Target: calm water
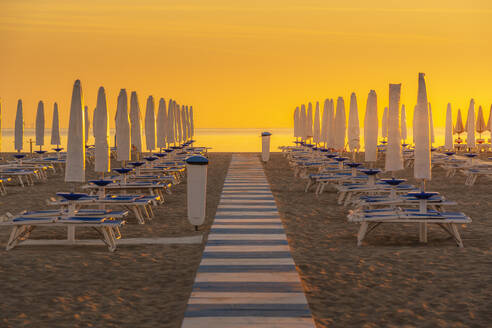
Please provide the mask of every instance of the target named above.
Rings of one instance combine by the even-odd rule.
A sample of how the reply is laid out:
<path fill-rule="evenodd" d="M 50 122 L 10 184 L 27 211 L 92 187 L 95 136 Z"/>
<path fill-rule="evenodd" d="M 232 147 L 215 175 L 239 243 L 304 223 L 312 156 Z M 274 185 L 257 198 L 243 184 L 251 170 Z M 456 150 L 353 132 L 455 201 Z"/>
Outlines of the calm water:
<path fill-rule="evenodd" d="M 272 133 L 271 140 L 271 147 L 272 151 L 278 150 L 278 146 L 292 144 L 293 138 L 293 129 L 287 128 L 275 128 L 273 129 L 197 129 L 195 138 L 197 141 L 196 145 L 212 147 L 214 152 L 259 152 L 261 149 L 261 132 L 268 131 Z M 14 144 L 13 129 L 4 129 L 2 132 L 1 151 L 6 152 L 14 152 Z M 33 150 L 37 149 L 34 142 L 35 138 L 34 129 L 25 129 L 24 134 L 24 151 L 29 152 L 30 148 L 29 139 L 33 140 Z M 444 144 L 444 132 L 442 128 L 435 128 L 436 137 L 436 141 L 433 145 L 438 146 Z M 45 144 L 44 149 L 50 150 L 53 147 L 49 145 L 51 132 L 48 128 L 45 132 Z M 62 147 L 66 147 L 67 130 L 61 130 Z M 94 140 L 91 131 L 89 140 L 89 144 L 93 144 Z M 412 142 L 412 132 L 409 128 L 409 137 L 407 141 Z M 490 138 L 490 133 L 484 133 L 483 138 Z M 363 148 L 363 132 L 361 130 L 361 145 Z M 110 135 L 114 136 L 114 131 L 112 130 Z M 110 139 L 112 144 L 114 139 Z"/>

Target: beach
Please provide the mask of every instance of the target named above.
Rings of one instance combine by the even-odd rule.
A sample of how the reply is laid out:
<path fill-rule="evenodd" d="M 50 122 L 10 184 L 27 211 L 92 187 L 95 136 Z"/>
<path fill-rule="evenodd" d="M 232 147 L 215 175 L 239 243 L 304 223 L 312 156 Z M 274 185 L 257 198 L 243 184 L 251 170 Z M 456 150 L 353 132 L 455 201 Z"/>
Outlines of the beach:
<path fill-rule="evenodd" d="M 10 232 L 8 227 L 0 227 L 0 327 L 179 327 L 183 317 L 203 248 L 205 243 L 188 245 L 148 245 L 120 246 L 113 254 L 104 246 L 19 246 L 8 252 L 4 248 Z M 231 154 L 225 153 L 211 153 L 209 157 L 206 222 L 197 233 L 187 220 L 186 199 L 186 180 L 173 188 L 173 194 L 165 196 L 165 204 L 155 207 L 155 219 L 144 225 L 138 225 L 132 216 L 121 230 L 122 238 L 143 237 L 169 237 L 192 236 L 208 231 L 214 217 Z M 70 191 L 71 185 L 63 183 L 63 173 L 50 177 L 47 183 L 37 184 L 33 187 L 9 187 L 7 195 L 0 198 L 0 215 L 8 211 L 15 214 L 23 210 L 47 209 L 46 200 L 54 196 L 57 191 Z M 40 229 L 33 230 L 32 238 L 66 238 L 66 230 L 62 228 Z M 76 238 L 99 238 L 96 232 L 80 228 Z M 88 180 L 97 177 L 89 166 L 86 171 Z M 119 163 L 114 162 L 112 167 L 119 167 Z"/>
<path fill-rule="evenodd" d="M 264 166 L 287 236 L 291 253 L 302 281 L 312 315 L 318 327 L 487 327 L 492 317 L 489 309 L 492 292 L 491 236 L 492 228 L 488 183 L 481 181 L 471 188 L 463 185 L 464 177 L 458 175 L 451 179 L 444 178 L 443 170 L 436 169 L 427 190 L 439 191 L 449 199 L 458 201 L 457 210 L 465 212 L 474 222 L 460 228 L 465 248 L 460 249 L 442 230 L 430 227 L 428 244 L 418 243 L 418 226 L 384 225 L 370 234 L 361 248 L 356 246 L 357 225 L 346 221 L 348 209 L 336 204 L 336 193 L 330 188 L 317 198 L 312 192 L 304 193 L 305 181 L 296 178 L 281 153 L 272 153 L 270 161 Z M 120 246 L 113 254 L 103 246 L 20 246 L 8 252 L 4 248 L 10 229 L 0 228 L 0 293 L 2 297 L 0 311 L 0 327 L 180 327 L 205 243 L 188 245 L 150 245 Z M 174 187 L 172 195 L 166 195 L 166 203 L 156 208 L 154 221 L 139 226 L 132 217 L 122 229 L 123 238 L 142 237 L 174 237 L 207 234 L 213 221 L 231 155 L 227 153 L 210 153 L 207 194 L 207 214 L 205 223 L 197 233 L 186 219 L 186 181 Z M 63 174 L 49 177 L 48 183 L 25 188 L 13 187 L 8 189 L 9 194 L 1 198 L 0 213 L 9 211 L 15 214 L 24 209 L 46 209 L 45 201 L 59 191 L 69 191 L 71 187 L 63 182 Z M 33 232 L 32 238 L 66 238 L 64 229 L 39 229 Z M 88 230 L 76 235 L 85 238 L 97 238 L 96 234 Z M 413 184 L 411 168 L 399 175 L 407 178 Z M 88 173 L 87 179 L 95 178 L 94 173 Z"/>

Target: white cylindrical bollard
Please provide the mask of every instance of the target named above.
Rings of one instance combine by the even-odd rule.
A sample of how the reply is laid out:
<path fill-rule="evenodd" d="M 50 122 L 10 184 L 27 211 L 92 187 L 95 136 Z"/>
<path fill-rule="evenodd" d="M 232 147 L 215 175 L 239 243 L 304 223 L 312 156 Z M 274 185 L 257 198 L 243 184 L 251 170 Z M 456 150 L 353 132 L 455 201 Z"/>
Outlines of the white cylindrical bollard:
<path fill-rule="evenodd" d="M 198 230 L 198 226 L 203 224 L 205 219 L 206 201 L 207 173 L 208 163 L 209 162 L 207 158 L 202 156 L 192 156 L 186 159 L 187 175 L 187 203 L 188 219 L 191 224 L 194 225 L 196 230 Z"/>
<path fill-rule="evenodd" d="M 263 162 L 268 162 L 268 161 L 270 157 L 270 139 L 271 133 L 269 132 L 264 132 L 261 134 L 262 140 L 262 155 L 261 157 Z"/>

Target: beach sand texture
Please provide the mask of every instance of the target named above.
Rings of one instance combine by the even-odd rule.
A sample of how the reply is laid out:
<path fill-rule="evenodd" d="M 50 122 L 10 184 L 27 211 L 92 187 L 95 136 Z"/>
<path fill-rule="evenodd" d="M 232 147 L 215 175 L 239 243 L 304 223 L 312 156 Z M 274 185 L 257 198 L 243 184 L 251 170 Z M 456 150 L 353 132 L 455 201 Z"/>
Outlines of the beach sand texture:
<path fill-rule="evenodd" d="M 363 247 L 356 247 L 357 224 L 347 222 L 346 214 L 348 209 L 336 204 L 336 193 L 332 188 L 316 198 L 312 192 L 304 193 L 305 180 L 296 179 L 285 158 L 276 152 L 266 166 L 266 172 L 284 224 L 292 254 L 302 278 L 310 307 L 318 327 L 488 327 L 492 318 L 490 307 L 492 300 L 492 200 L 490 196 L 490 184 L 482 180 L 471 188 L 464 185 L 464 177 L 445 178 L 442 169 L 433 170 L 433 179 L 428 185 L 428 190 L 440 192 L 449 199 L 458 201 L 457 210 L 463 211 L 473 219 L 472 224 L 460 228 L 465 248 L 460 250 L 449 236 L 437 227 L 430 227 L 428 244 L 418 243 L 418 225 L 382 225 L 365 239 Z M 412 184 L 412 169 L 406 169 L 400 176 L 407 177 Z"/>

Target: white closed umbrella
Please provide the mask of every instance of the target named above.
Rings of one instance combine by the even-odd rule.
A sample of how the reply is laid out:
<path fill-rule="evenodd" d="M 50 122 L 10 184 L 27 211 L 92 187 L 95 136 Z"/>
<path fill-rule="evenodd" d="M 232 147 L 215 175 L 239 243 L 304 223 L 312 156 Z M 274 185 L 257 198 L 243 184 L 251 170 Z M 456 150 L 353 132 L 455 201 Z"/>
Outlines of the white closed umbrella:
<path fill-rule="evenodd" d="M 479 138 L 481 138 L 481 134 L 487 130 L 487 127 L 485 122 L 483 113 L 482 106 L 479 106 L 479 108 L 476 121 L 476 132 L 479 133 Z"/>
<path fill-rule="evenodd" d="M 467 133 L 467 147 L 469 148 L 473 148 L 476 146 L 475 135 L 475 107 L 474 109 L 475 104 L 474 99 L 471 99 L 468 111 L 466 124 L 465 125 L 465 130 Z"/>
<path fill-rule="evenodd" d="M 168 144 L 172 143 L 176 143 L 175 123 L 174 114 L 174 102 L 173 100 L 169 100 L 168 104 L 168 108 L 167 125 L 166 123 L 167 129 L 167 142 Z"/>
<path fill-rule="evenodd" d="M 182 132 L 183 138 L 183 142 L 186 142 L 188 139 L 187 120 L 186 115 L 186 110 L 187 112 L 186 106 L 182 106 L 181 113 Z"/>
<path fill-rule="evenodd" d="M 335 149 L 340 150 L 338 151 L 343 151 L 345 147 L 346 131 L 346 119 L 344 99 L 342 97 L 338 97 L 337 102 L 335 120 Z"/>
<path fill-rule="evenodd" d="M 129 161 L 131 154 L 131 140 L 129 116 L 128 107 L 128 99 L 127 94 L 125 89 L 121 89 L 119 94 L 117 103 L 116 122 L 116 132 L 117 154 L 117 161 Z"/>
<path fill-rule="evenodd" d="M 430 124 L 428 106 L 426 86 L 424 73 L 419 73 L 417 105 L 415 109 L 415 124 L 417 128 L 414 129 L 415 150 L 414 153 L 415 158 L 414 161 L 414 176 L 416 179 L 431 180 L 431 153 L 430 130 Z"/>
<path fill-rule="evenodd" d="M 36 145 L 40 147 L 40 151 L 44 143 L 44 134 L 45 124 L 44 109 L 44 105 L 42 101 L 39 101 L 37 109 L 36 118 L 35 132 L 36 138 Z"/>
<path fill-rule="evenodd" d="M 180 116 L 181 110 L 181 105 L 177 104 L 176 105 L 174 108 L 175 110 L 175 117 L 177 136 L 177 142 L 180 143 L 183 141 L 182 129 L 181 120 L 181 114 Z"/>
<path fill-rule="evenodd" d="M 320 136 L 321 141 L 325 143 L 325 147 L 326 147 L 328 138 L 328 115 L 329 99 L 325 99 L 323 108 L 323 112 L 321 120 L 321 138 Z"/>
<path fill-rule="evenodd" d="M 381 132 L 382 138 L 385 139 L 388 137 L 388 107 L 385 107 L 383 112 L 381 128 L 382 129 Z"/>
<path fill-rule="evenodd" d="M 330 148 L 335 148 L 335 139 L 336 131 L 335 118 L 334 103 L 333 98 L 329 100 L 328 108 L 328 112 L 327 117 L 328 115 L 327 121 L 328 119 L 327 132 L 328 136 L 327 137 L 327 147 Z"/>
<path fill-rule="evenodd" d="M 446 117 L 445 128 L 445 144 L 444 146 L 446 150 L 452 150 L 453 148 L 453 129 L 452 114 L 452 110 L 451 105 L 449 102 L 447 105 Z"/>
<path fill-rule="evenodd" d="M 348 141 L 349 149 L 353 152 L 358 151 L 360 147 L 360 135 L 359 118 L 357 101 L 356 94 L 352 93 L 351 95 L 349 108 L 348 129 L 347 133 L 348 137 Z"/>
<path fill-rule="evenodd" d="M 23 149 L 23 131 L 24 127 L 23 116 L 23 108 L 22 101 L 23 100 L 19 99 L 17 104 L 17 108 L 15 121 L 14 142 L 15 149 L 19 152 Z"/>
<path fill-rule="evenodd" d="M 316 102 L 316 106 L 315 110 L 313 126 L 313 140 L 316 145 L 321 142 L 320 120 L 320 113 L 319 102 Z"/>
<path fill-rule="evenodd" d="M 145 127 L 146 147 L 151 153 L 156 147 L 156 129 L 155 108 L 155 104 L 153 96 L 148 96 L 146 106 L 145 123 Z"/>
<path fill-rule="evenodd" d="M 168 115 L 166 112 L 166 103 L 164 99 L 160 97 L 158 108 L 156 126 L 157 141 L 156 144 L 159 149 L 166 148 L 166 140 L 169 140 L 169 136 L 167 132 L 168 120 Z M 171 107 L 171 99 L 169 102 L 169 110 Z M 167 141 L 168 143 L 171 141 Z"/>
<path fill-rule="evenodd" d="M 95 142 L 95 172 L 105 173 L 110 171 L 110 155 L 109 132 L 109 123 L 105 90 L 103 86 L 98 89 L 97 104 L 94 115 L 93 125 Z"/>
<path fill-rule="evenodd" d="M 85 143 L 87 144 L 89 139 L 90 125 L 90 121 L 89 117 L 88 106 L 85 106 L 84 109 L 84 115 L 85 133 Z"/>
<path fill-rule="evenodd" d="M 131 137 L 131 141 L 132 147 L 134 147 L 139 153 L 142 152 L 142 144 L 141 127 L 140 114 L 140 110 L 137 93 L 134 90 L 131 94 L 130 103 L 130 117 Z"/>
<path fill-rule="evenodd" d="M 307 140 L 307 127 L 306 129 L 307 123 L 306 124 L 307 118 L 307 116 L 306 109 L 304 104 L 301 105 L 300 120 L 300 124 L 301 132 L 300 130 L 302 140 L 305 141 Z"/>
<path fill-rule="evenodd" d="M 365 117 L 364 122 L 364 130 L 365 152 L 365 162 L 373 162 L 377 161 L 378 128 L 379 122 L 378 123 L 377 102 L 377 95 L 374 90 L 370 90 L 367 100 L 366 107 Z"/>
<path fill-rule="evenodd" d="M 295 111 L 294 112 L 294 120 L 293 118 L 294 126 L 294 136 L 295 138 L 299 138 L 300 137 L 299 128 L 299 116 L 300 112 L 299 111 L 299 107 L 296 107 Z"/>
<path fill-rule="evenodd" d="M 191 138 L 193 138 L 195 134 L 194 121 L 194 117 L 193 106 L 190 106 L 190 120 Z"/>
<path fill-rule="evenodd" d="M 83 105 L 83 98 L 80 80 L 76 80 L 74 84 L 72 95 L 70 110 L 68 134 L 66 163 L 65 174 L 65 182 L 85 182 L 85 125 Z"/>
<path fill-rule="evenodd" d="M 388 119 L 388 142 L 386 147 L 385 166 L 385 171 L 392 172 L 398 171 L 403 169 L 403 161 L 401 145 L 400 116 L 399 110 L 400 108 L 400 102 L 401 84 L 389 84 L 389 96 Z"/>
<path fill-rule="evenodd" d="M 489 117 L 487 123 L 487 130 L 490 132 L 492 132 L 492 105 L 491 106 L 489 112 Z"/>
<path fill-rule="evenodd" d="M 55 101 L 54 105 L 51 134 L 51 145 L 55 145 L 58 147 L 61 143 L 59 125 L 59 117 L 58 106 L 56 102 Z"/>
<path fill-rule="evenodd" d="M 430 128 L 431 143 L 432 145 L 435 141 L 435 136 L 434 129 L 433 118 L 431 105 L 430 103 L 428 104 L 429 108 L 429 112 Z"/>
<path fill-rule="evenodd" d="M 313 111 L 311 102 L 308 103 L 308 104 L 306 120 L 306 131 L 307 137 L 308 139 L 313 137 Z"/>
<path fill-rule="evenodd" d="M 401 117 L 400 121 L 401 133 L 401 139 L 404 141 L 402 142 L 406 142 L 407 136 L 408 138 L 407 131 L 406 112 L 406 110 L 405 105 L 402 105 L 401 108 Z"/>

